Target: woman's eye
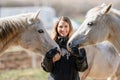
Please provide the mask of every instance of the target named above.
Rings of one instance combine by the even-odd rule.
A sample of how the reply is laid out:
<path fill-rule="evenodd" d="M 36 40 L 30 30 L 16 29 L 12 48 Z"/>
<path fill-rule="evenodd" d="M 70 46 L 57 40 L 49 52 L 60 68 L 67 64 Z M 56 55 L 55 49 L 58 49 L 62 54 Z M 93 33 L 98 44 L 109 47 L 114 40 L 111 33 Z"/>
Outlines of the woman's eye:
<path fill-rule="evenodd" d="M 61 28 L 64 26 L 59 26 Z"/>
<path fill-rule="evenodd" d="M 94 24 L 93 22 L 90 22 L 86 25 L 91 26 L 95 25 Z"/>
<path fill-rule="evenodd" d="M 45 32 L 41 29 L 37 31 L 40 33 L 44 33 Z"/>
<path fill-rule="evenodd" d="M 68 26 L 65 26 L 66 29 Z"/>

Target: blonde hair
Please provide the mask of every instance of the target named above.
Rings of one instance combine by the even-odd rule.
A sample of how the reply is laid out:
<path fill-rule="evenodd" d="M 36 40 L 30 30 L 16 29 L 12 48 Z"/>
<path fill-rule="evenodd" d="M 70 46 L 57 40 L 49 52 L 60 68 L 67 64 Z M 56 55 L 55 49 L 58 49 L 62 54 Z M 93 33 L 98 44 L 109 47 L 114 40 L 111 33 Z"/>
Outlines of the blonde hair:
<path fill-rule="evenodd" d="M 59 36 L 58 31 L 57 32 L 58 25 L 61 20 L 67 22 L 69 24 L 70 30 L 67 37 L 70 38 L 71 34 L 72 36 L 73 29 L 72 24 L 69 18 L 67 17 L 62 17 L 64 16 L 60 17 L 59 17 L 57 22 L 56 20 L 55 26 L 54 24 L 52 36 L 53 40 L 57 41 L 57 37 Z"/>

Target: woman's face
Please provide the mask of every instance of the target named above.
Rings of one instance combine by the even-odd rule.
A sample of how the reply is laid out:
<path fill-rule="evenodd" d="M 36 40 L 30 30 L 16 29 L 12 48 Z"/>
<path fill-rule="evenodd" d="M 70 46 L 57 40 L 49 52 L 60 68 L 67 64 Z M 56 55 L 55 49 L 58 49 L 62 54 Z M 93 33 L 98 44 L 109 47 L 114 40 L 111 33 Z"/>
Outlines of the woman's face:
<path fill-rule="evenodd" d="M 69 24 L 66 22 L 61 20 L 58 25 L 57 30 L 59 34 L 61 37 L 65 37 L 69 34 L 70 28 Z"/>

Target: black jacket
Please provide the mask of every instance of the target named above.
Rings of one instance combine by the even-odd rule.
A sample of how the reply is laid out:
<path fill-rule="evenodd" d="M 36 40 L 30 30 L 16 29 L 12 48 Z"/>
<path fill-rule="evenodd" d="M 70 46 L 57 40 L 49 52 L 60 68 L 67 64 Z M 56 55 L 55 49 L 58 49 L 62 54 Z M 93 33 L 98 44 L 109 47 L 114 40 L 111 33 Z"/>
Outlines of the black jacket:
<path fill-rule="evenodd" d="M 88 67 L 88 65 L 86 56 L 85 54 L 84 58 L 80 59 L 79 57 L 76 57 L 71 54 L 68 56 L 68 52 L 69 53 L 65 47 L 64 46 L 64 49 L 62 45 L 61 50 L 66 50 L 66 53 L 63 55 L 62 55 L 60 60 L 54 63 L 53 63 L 52 59 L 49 59 L 45 56 L 42 63 L 42 67 L 46 72 L 50 72 L 48 79 L 49 80 L 80 80 L 79 75 L 78 71 L 79 73 L 79 71 L 81 72 L 85 71 Z M 81 52 L 86 54 L 85 49 L 80 49 L 80 53 Z"/>

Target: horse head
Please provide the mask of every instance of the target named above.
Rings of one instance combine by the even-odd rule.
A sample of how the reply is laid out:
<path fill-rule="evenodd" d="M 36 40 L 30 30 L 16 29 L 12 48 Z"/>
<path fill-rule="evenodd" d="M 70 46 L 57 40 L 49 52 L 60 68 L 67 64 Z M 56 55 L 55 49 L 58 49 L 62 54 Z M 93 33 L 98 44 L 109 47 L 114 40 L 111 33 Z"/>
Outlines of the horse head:
<path fill-rule="evenodd" d="M 67 47 L 70 49 L 70 47 L 76 46 L 78 47 L 82 47 L 86 45 L 89 45 L 98 43 L 108 39 L 110 31 L 110 29 L 108 28 L 106 16 L 109 16 L 109 14 L 108 14 L 111 8 L 111 4 L 109 5 L 102 4 L 102 5 L 89 10 L 86 16 L 86 18 L 83 22 L 79 28 L 72 36 L 69 40 L 68 43 Z"/>
<path fill-rule="evenodd" d="M 40 53 L 44 55 L 47 51 L 55 47 L 58 47 L 58 50 L 60 50 L 58 46 L 55 42 L 55 41 L 51 39 L 51 38 L 47 32 L 44 26 L 43 25 L 43 24 L 39 17 L 39 12 L 41 11 L 38 11 L 34 13 L 30 13 L 22 14 L 10 17 L 4 18 L 1 19 L 0 22 L 1 20 L 0 26 L 2 30 L 0 30 L 1 31 L 0 34 L 0 38 L 3 34 L 4 35 L 0 40 L 1 44 L 0 49 L 2 53 L 3 48 L 5 50 L 7 47 L 15 45 L 19 45 L 24 48 L 28 50 L 32 51 L 36 53 Z"/>

